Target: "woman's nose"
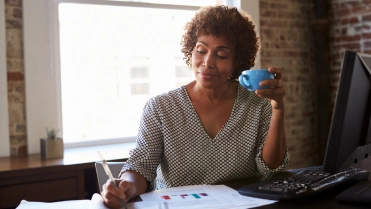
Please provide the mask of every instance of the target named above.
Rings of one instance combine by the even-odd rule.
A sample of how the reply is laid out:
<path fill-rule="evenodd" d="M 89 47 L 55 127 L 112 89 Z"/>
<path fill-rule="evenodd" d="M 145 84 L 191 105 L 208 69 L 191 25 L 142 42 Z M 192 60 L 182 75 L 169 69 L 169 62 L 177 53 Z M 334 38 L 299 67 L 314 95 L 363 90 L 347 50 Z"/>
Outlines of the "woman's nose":
<path fill-rule="evenodd" d="M 210 68 L 213 68 L 215 64 L 215 59 L 210 53 L 207 57 L 206 55 L 203 63 L 203 66 Z"/>

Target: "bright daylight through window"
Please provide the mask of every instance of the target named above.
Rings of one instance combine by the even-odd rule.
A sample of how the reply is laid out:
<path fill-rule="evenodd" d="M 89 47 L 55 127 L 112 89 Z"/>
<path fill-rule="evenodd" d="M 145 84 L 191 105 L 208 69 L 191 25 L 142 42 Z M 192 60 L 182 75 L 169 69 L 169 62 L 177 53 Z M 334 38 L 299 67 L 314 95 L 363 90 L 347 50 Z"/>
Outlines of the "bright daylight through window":
<path fill-rule="evenodd" d="M 196 10 L 169 9 L 91 4 L 61 3 L 58 8 L 59 18 L 60 61 L 62 105 L 62 129 L 63 137 L 66 143 L 106 139 L 120 139 L 124 138 L 135 140 L 143 107 L 148 99 L 156 95 L 183 85 L 193 80 L 193 75 L 183 59 L 183 55 L 180 51 L 180 44 L 183 27 L 191 18 Z M 215 1 L 201 1 L 204 3 L 215 4 Z"/>

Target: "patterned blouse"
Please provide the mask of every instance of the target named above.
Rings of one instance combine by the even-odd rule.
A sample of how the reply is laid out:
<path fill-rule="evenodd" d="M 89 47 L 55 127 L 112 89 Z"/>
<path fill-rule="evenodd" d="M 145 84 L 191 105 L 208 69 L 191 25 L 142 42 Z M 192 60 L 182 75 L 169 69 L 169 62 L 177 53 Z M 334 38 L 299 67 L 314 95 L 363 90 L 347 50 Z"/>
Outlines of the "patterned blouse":
<path fill-rule="evenodd" d="M 207 184 L 217 184 L 224 181 L 259 176 L 267 176 L 284 168 L 289 162 L 289 156 L 288 151 L 282 163 L 277 169 L 272 170 L 262 161 L 262 148 L 268 131 L 272 110 L 269 100 L 261 98 L 239 85 L 236 99 L 230 116 L 215 138 L 211 139 L 206 132 L 190 100 L 185 85 L 179 88 L 150 99 L 144 107 L 135 149 L 130 152 L 130 157 L 122 168 L 119 177 L 124 171 L 133 170 L 140 173 L 148 181 L 148 191 L 155 189 L 188 185 Z"/>

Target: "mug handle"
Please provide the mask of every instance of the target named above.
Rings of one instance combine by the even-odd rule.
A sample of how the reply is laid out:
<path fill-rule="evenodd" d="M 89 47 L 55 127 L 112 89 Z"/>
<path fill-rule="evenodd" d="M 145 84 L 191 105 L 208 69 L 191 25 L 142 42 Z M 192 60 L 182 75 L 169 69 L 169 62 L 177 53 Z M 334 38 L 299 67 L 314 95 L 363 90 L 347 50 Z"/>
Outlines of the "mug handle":
<path fill-rule="evenodd" d="M 251 87 L 250 80 L 249 82 L 248 75 L 240 75 L 239 77 L 239 81 L 242 86 L 247 89 L 250 89 Z M 246 76 L 247 78 L 244 77 Z"/>

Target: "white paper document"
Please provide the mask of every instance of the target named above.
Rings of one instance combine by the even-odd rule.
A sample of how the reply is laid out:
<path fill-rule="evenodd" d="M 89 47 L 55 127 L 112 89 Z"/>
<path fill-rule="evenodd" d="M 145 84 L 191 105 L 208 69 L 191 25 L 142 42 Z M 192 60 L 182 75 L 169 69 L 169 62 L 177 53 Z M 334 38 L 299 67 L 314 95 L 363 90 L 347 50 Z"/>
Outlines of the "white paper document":
<path fill-rule="evenodd" d="M 34 202 L 23 200 L 22 200 L 20 204 L 16 209 L 52 209 L 50 208 L 57 209 L 64 209 L 68 208 L 73 209 L 84 208 L 88 209 L 90 201 L 91 200 L 76 200 L 64 201 L 48 203 L 44 202 Z"/>
<path fill-rule="evenodd" d="M 62 201 L 49 203 L 43 202 L 34 202 L 30 201 L 22 200 L 20 204 L 16 209 L 109 209 L 103 202 L 101 195 L 97 194 L 94 194 L 91 200 L 78 200 Z M 128 209 L 165 209 L 164 204 L 159 202 L 153 202 L 149 201 L 145 202 L 141 201 L 143 202 L 138 202 L 128 203 L 127 205 Z"/>
<path fill-rule="evenodd" d="M 211 208 L 215 209 L 222 208 L 245 208 L 251 208 L 274 203 L 275 201 L 248 197 L 240 195 L 237 191 L 224 185 L 198 185 L 192 186 L 177 187 L 154 191 L 140 195 L 143 202 L 150 201 L 155 201 L 164 203 L 166 209 L 188 209 Z"/>
<path fill-rule="evenodd" d="M 240 195 L 237 191 L 224 185 L 197 185 L 193 186 L 175 187 L 150 192 L 140 195 L 140 196 L 143 201 L 139 202 L 132 202 L 127 204 L 128 209 L 206 209 L 210 208 L 215 209 L 246 209 L 274 203 L 275 201 L 248 197 Z M 33 202 L 22 200 L 20 204 L 16 209 L 67 209 L 109 209 L 104 203 L 100 194 L 94 194 L 91 200 L 74 200 L 49 203 L 41 202 Z"/>

